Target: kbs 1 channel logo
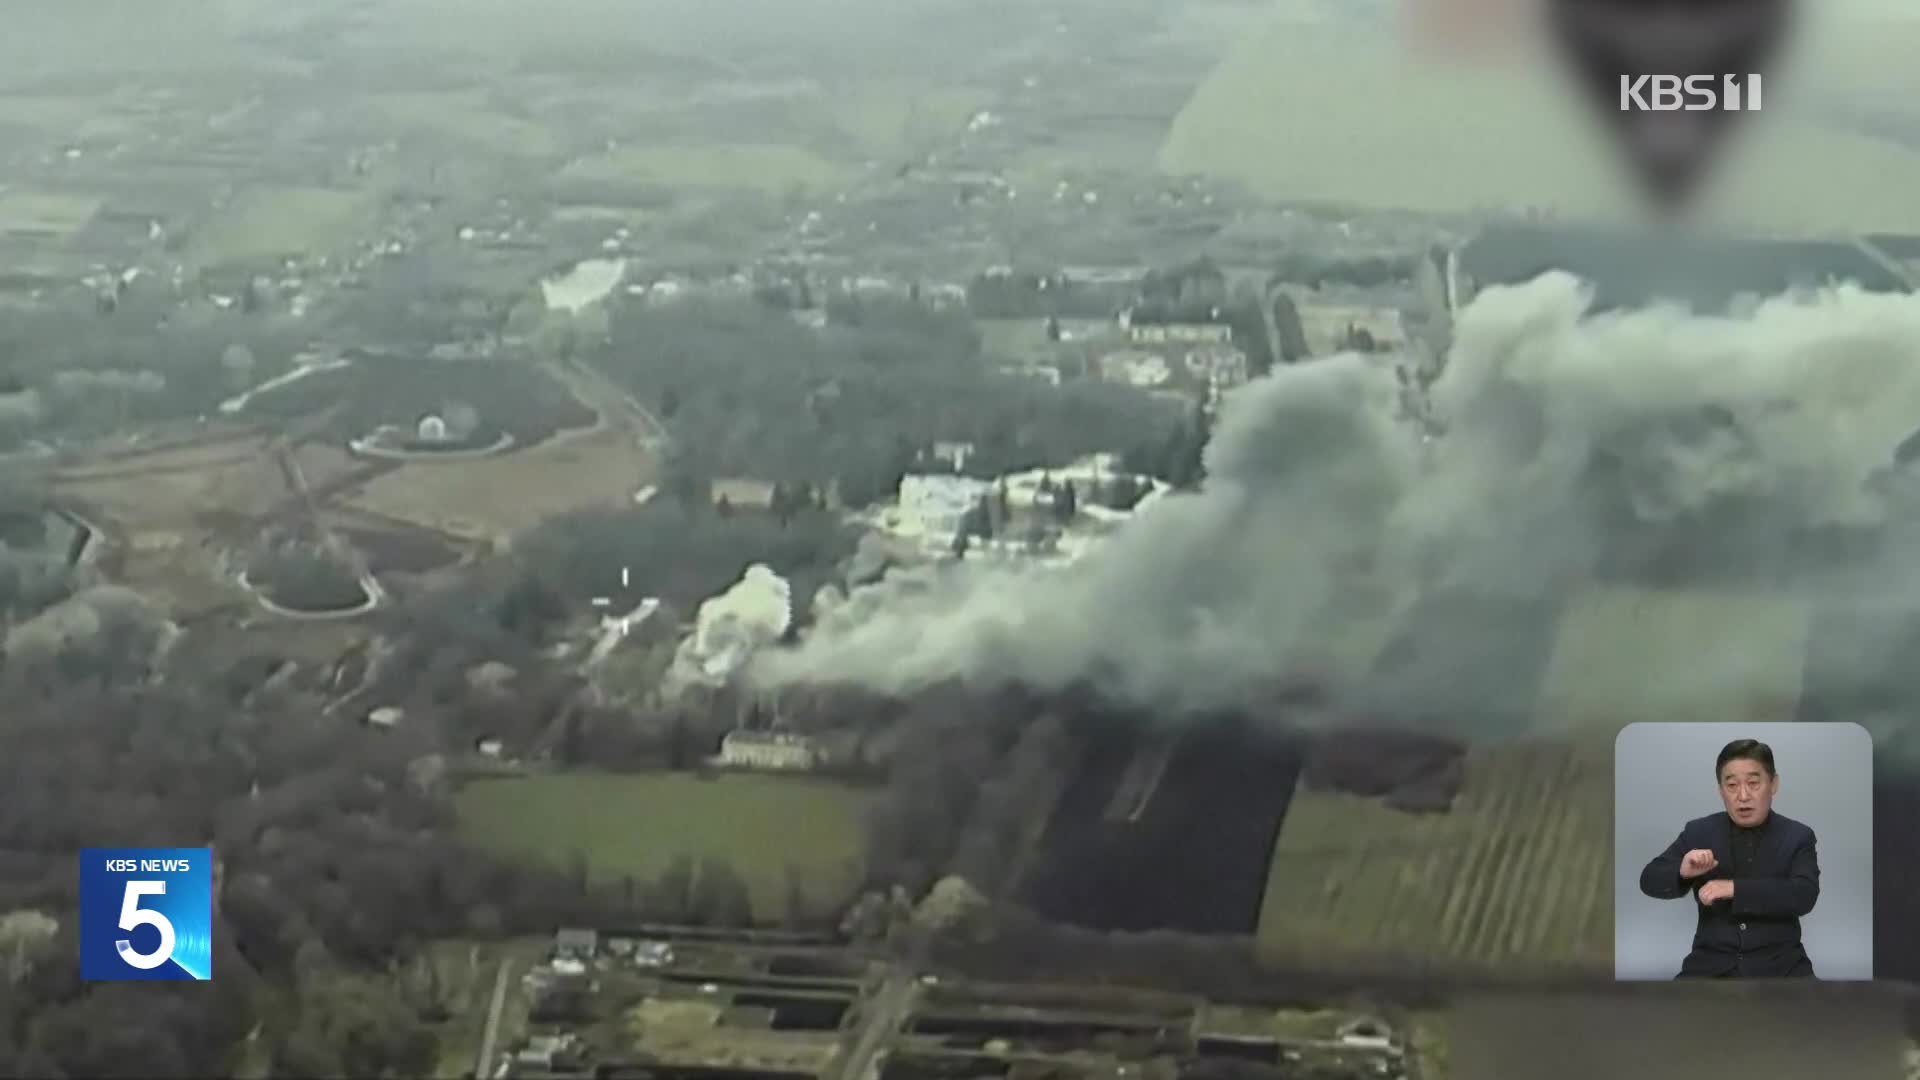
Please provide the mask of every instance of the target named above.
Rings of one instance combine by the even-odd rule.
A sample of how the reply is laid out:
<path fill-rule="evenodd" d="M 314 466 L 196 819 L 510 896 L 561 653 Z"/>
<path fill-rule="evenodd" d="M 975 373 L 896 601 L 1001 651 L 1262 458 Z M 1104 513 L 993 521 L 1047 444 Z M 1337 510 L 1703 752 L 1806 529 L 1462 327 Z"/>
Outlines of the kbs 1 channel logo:
<path fill-rule="evenodd" d="M 211 976 L 212 893 L 212 851 L 207 848 L 126 848 L 122 849 L 83 849 L 80 855 L 80 927 L 81 975 L 84 980 L 209 980 Z"/>

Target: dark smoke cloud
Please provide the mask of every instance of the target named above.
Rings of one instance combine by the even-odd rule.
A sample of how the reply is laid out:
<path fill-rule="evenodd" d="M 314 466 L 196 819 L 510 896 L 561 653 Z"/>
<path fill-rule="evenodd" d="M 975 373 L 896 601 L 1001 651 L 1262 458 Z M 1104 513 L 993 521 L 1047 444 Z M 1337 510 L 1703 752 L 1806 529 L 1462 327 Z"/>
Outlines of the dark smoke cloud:
<path fill-rule="evenodd" d="M 1598 577 L 1658 580 L 1663 587 L 1794 588 L 1814 602 L 1874 593 L 1879 604 L 1920 613 L 1907 581 L 1920 581 L 1920 546 L 1882 543 L 1825 550 L 1805 538 L 1827 531 L 1882 537 L 1902 513 L 1881 473 L 1920 420 L 1920 299 L 1840 290 L 1768 300 L 1734 317 L 1704 317 L 1664 308 L 1594 317 L 1583 284 L 1556 273 L 1517 288 L 1488 290 L 1461 318 L 1447 369 L 1431 389 L 1432 411 L 1446 433 L 1430 443 L 1399 414 L 1394 373 L 1376 359 L 1349 355 L 1277 371 L 1232 396 L 1208 448 L 1205 489 L 1151 503 L 1110 542 L 1068 569 L 1011 569 L 962 564 L 902 573 L 855 592 L 795 648 L 759 657 L 754 676 L 763 683 L 848 682 L 904 694 L 949 678 L 1055 689 L 1088 679 L 1131 701 L 1169 711 L 1233 706 L 1304 670 L 1329 678 L 1347 706 L 1470 713 L 1501 698 L 1503 662 L 1540 647 L 1551 626 L 1519 623 L 1501 613 L 1563 594 Z M 1396 649 L 1414 660 L 1383 668 L 1346 639 L 1395 622 L 1434 596 L 1487 598 L 1452 619 L 1418 621 Z M 1687 677 L 1735 690 L 1751 673 L 1706 643 Z"/>

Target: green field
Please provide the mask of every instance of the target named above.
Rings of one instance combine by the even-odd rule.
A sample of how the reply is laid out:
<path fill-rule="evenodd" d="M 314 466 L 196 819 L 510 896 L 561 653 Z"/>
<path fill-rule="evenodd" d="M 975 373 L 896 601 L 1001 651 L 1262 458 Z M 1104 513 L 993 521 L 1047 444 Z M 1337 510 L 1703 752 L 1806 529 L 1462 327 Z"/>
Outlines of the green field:
<path fill-rule="evenodd" d="M 562 153 L 562 142 L 554 127 L 490 108 L 484 91 L 461 90 L 440 92 L 416 92 L 383 94 L 374 99 L 376 108 L 400 131 L 423 131 L 451 141 L 463 142 L 492 154 L 513 157 L 544 157 Z"/>
<path fill-rule="evenodd" d="M 51 192 L 17 189 L 0 189 L 0 235 L 17 231 L 54 233 L 63 236 L 73 233 L 86 224 L 99 209 L 100 200 Z"/>
<path fill-rule="evenodd" d="M 843 93 L 830 94 L 823 103 L 834 126 L 870 155 L 889 158 L 911 153 L 937 139 L 945 138 L 962 129 L 981 106 L 978 96 L 963 90 L 931 90 L 876 81 Z"/>
<path fill-rule="evenodd" d="M 358 237 L 365 233 L 368 216 L 375 211 L 375 197 L 368 192 L 321 188 L 258 188 L 242 193 L 195 236 L 190 246 L 190 261 L 201 266 L 309 254 L 332 250 L 345 237 Z"/>
<path fill-rule="evenodd" d="M 1609 971 L 1612 946 L 1611 871 L 1612 768 L 1610 739 L 1600 744 L 1523 744 L 1472 751 L 1467 761 L 1463 791 L 1448 814 L 1413 814 L 1389 808 L 1379 799 L 1303 789 L 1295 793 L 1274 849 L 1257 929 L 1259 949 L 1276 962 L 1405 962 L 1411 959 L 1476 968 L 1529 966 Z"/>
<path fill-rule="evenodd" d="M 674 188 L 732 188 L 779 194 L 796 187 L 815 191 L 827 189 L 847 179 L 847 173 L 832 161 L 805 147 L 778 143 L 695 143 L 628 147 L 575 160 L 560 173 L 563 179 L 600 183 L 639 183 Z"/>
<path fill-rule="evenodd" d="M 565 865 L 575 851 L 584 854 L 595 880 L 614 880 L 624 875 L 653 878 L 681 855 L 724 859 L 747 882 L 757 921 L 773 921 L 785 914 L 789 864 L 797 870 L 809 909 L 829 911 L 849 899 L 861 877 L 868 792 L 826 780 L 754 774 L 725 774 L 708 778 L 682 773 L 616 774 L 570 772 L 515 779 L 488 779 L 467 784 L 455 798 L 462 834 L 479 846 Z"/>
<path fill-rule="evenodd" d="M 134 136 L 147 128 L 151 121 L 132 108 L 127 97 L 108 94 L 76 94 L 69 95 L 24 95 L 0 94 L 0 128 L 37 131 L 44 137 L 82 142 L 96 140 L 116 140 Z"/>
<path fill-rule="evenodd" d="M 169 75 L 177 86 L 185 78 L 201 84 L 242 71 L 257 71 L 270 59 L 269 52 L 241 39 L 228 9 L 247 0 L 214 3 L 198 0 L 7 0 L 5 32 L 0 34 L 0 85 L 54 77 L 70 84 L 90 76 L 103 87 L 137 83 L 142 76 Z"/>
<path fill-rule="evenodd" d="M 1295 793 L 1272 854 L 1257 932 L 1261 949 L 1277 962 L 1402 961 L 1415 958 L 1470 967 L 1570 965 L 1599 973 L 1611 967 L 1610 881 L 1613 738 L 1623 725 L 1639 721 L 1793 720 L 1801 693 L 1810 626 L 1806 599 L 1791 592 L 1764 590 L 1644 589 L 1588 584 L 1571 597 L 1553 633 L 1553 650 L 1532 713 L 1531 731 L 1548 739 L 1475 748 L 1467 757 L 1464 785 L 1450 813 L 1414 814 L 1391 809 L 1378 799 L 1302 788 Z M 1322 628 L 1327 664 L 1350 675 L 1406 614 L 1406 598 L 1383 594 L 1367 605 L 1338 605 L 1364 611 L 1348 629 Z"/>

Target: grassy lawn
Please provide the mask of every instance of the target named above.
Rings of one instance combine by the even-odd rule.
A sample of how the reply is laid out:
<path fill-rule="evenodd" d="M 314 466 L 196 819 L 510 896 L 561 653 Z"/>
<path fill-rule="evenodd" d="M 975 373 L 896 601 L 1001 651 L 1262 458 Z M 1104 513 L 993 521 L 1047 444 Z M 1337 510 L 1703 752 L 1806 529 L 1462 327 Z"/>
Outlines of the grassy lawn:
<path fill-rule="evenodd" d="M 562 140 L 553 128 L 529 119 L 513 116 L 490 108 L 482 91 L 456 91 L 383 94 L 374 99 L 377 107 L 390 121 L 404 130 L 424 130 L 440 137 L 469 144 L 493 153 L 517 157 L 543 157 L 562 153 Z"/>
<path fill-rule="evenodd" d="M 15 231 L 46 232 L 67 236 L 85 225 L 99 209 L 100 200 L 52 192 L 17 189 L 0 189 L 0 234 Z"/>
<path fill-rule="evenodd" d="M 629 506 L 633 494 L 654 479 L 655 458 L 616 426 L 574 438 L 562 437 L 533 448 L 488 458 L 408 465 L 376 478 L 341 502 L 348 508 L 369 510 L 467 539 L 482 540 L 527 529 L 552 516 L 591 506 Z"/>
<path fill-rule="evenodd" d="M 218 265 L 225 262 L 310 254 L 331 250 L 345 237 L 360 237 L 374 201 L 371 193 L 323 188 L 261 188 L 244 192 L 190 243 L 190 260 L 199 265 Z"/>
<path fill-rule="evenodd" d="M 875 82 L 853 93 L 831 95 L 828 107 L 834 126 L 873 156 L 888 157 L 909 153 L 962 129 L 981 106 L 979 97 L 966 91 L 926 89 Z"/>
<path fill-rule="evenodd" d="M 776 920 L 785 912 L 788 864 L 797 868 L 809 905 L 822 910 L 848 899 L 861 874 L 867 792 L 819 779 L 731 773 L 706 779 L 683 773 L 613 774 L 570 772 L 515 779 L 487 779 L 468 784 L 455 798 L 462 831 L 472 842 L 504 852 L 563 863 L 577 851 L 585 855 L 594 878 L 655 877 L 680 855 L 723 858 L 747 882 L 757 920 Z"/>

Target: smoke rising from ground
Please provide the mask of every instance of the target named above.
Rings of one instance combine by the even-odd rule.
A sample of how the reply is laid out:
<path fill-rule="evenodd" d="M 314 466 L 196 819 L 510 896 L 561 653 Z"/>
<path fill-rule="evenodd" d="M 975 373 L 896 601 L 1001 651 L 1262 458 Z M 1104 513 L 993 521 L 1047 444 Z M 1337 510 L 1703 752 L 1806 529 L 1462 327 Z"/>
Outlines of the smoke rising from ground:
<path fill-rule="evenodd" d="M 1733 317 L 1698 317 L 1674 308 L 1592 316 L 1582 284 L 1553 273 L 1521 287 L 1487 290 L 1460 319 L 1448 368 L 1431 388 L 1431 412 L 1446 434 L 1430 443 L 1401 415 L 1395 375 L 1377 360 L 1351 355 L 1279 370 L 1233 395 L 1208 446 L 1205 489 L 1150 504 L 1108 544 L 1067 570 L 1008 569 L 965 563 L 893 576 L 853 595 L 793 649 L 760 656 L 754 675 L 763 683 L 847 681 L 898 694 L 951 678 L 1056 689 L 1087 678 L 1130 700 L 1170 711 L 1234 705 L 1304 671 L 1335 679 L 1337 695 L 1368 708 L 1471 713 L 1497 700 L 1504 655 L 1539 646 L 1545 627 L 1464 615 L 1413 631 L 1393 669 L 1346 664 L 1352 634 L 1393 621 L 1394 600 L 1460 594 L 1530 604 L 1597 578 L 1658 581 L 1662 588 L 1794 588 L 1817 598 L 1872 587 L 1880 603 L 1920 614 L 1920 601 L 1880 585 L 1911 579 L 1898 543 L 1828 552 L 1808 535 L 1876 526 L 1890 514 L 1886 470 L 1896 446 L 1920 424 L 1920 299 L 1841 290 L 1769 300 Z M 1691 678 L 1738 683 L 1746 673 L 1717 663 L 1707 642 Z"/>

